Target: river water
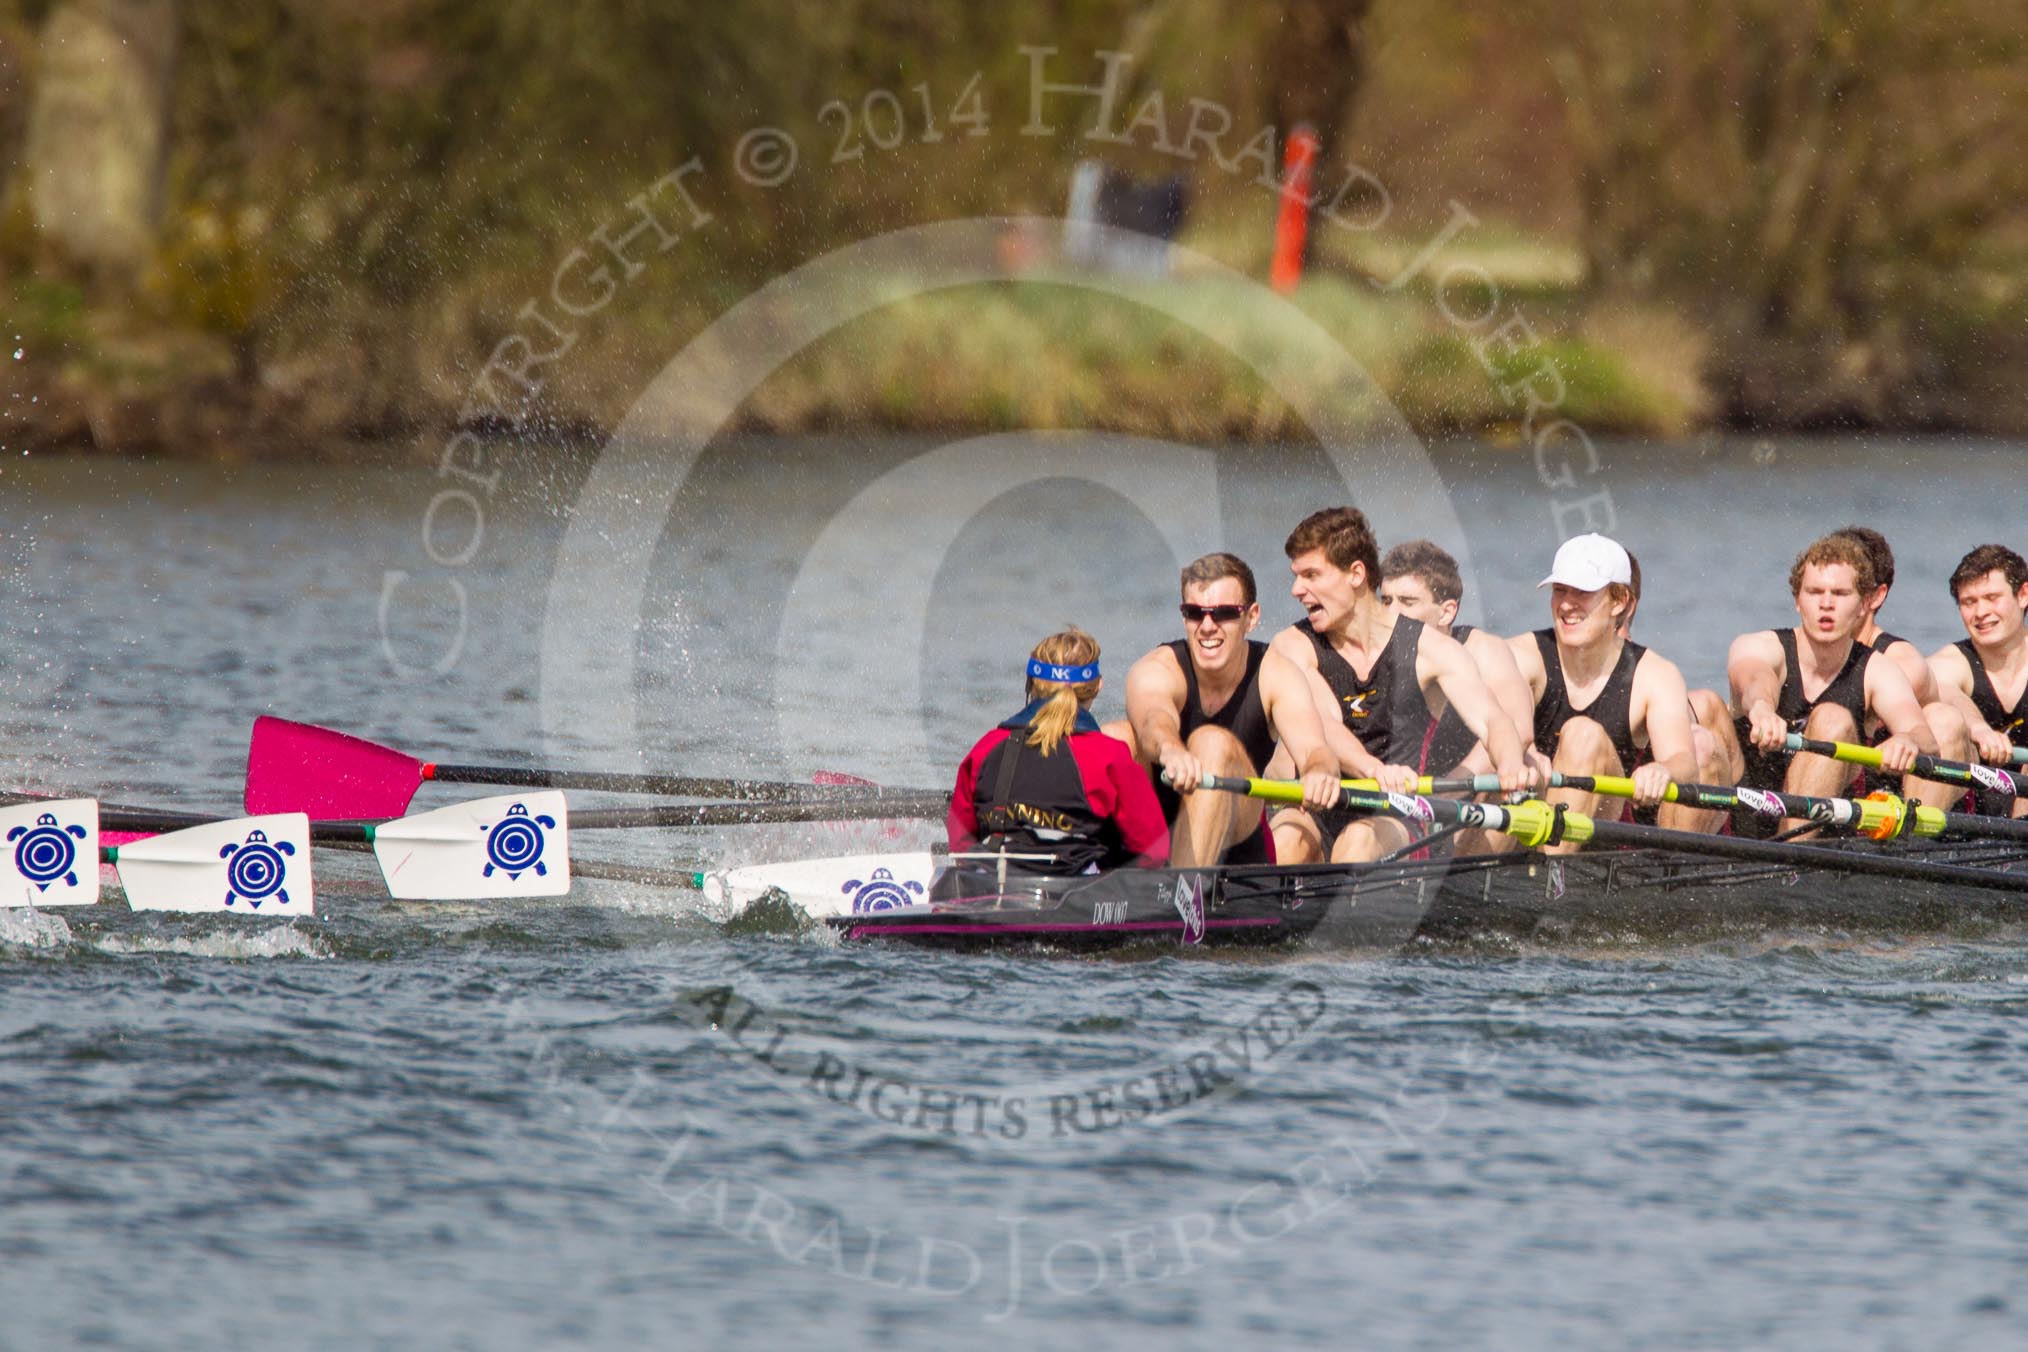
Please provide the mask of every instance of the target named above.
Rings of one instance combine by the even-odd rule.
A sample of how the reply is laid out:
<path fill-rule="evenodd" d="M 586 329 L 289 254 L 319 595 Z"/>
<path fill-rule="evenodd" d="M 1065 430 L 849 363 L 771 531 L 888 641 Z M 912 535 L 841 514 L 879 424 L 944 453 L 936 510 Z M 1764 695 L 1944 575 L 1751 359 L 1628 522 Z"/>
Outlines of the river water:
<path fill-rule="evenodd" d="M 353 856 L 319 853 L 315 920 L 141 916 L 107 905 L 0 918 L 0 1346 L 614 1347 L 826 1341 L 943 1348 L 1042 1339 L 1103 1345 L 1704 1346 L 2018 1346 L 2028 1271 L 2028 949 L 2007 933 L 1739 934 L 1699 945 L 1075 959 L 848 950 L 818 934 L 728 932 L 690 889 L 580 880 L 568 900 L 484 905 L 391 903 Z M 1597 465 L 1466 445 L 1347 467 L 1316 451 L 1204 453 L 1086 437 L 935 445 L 901 441 L 738 441 L 617 489 L 588 458 L 514 453 L 486 486 L 407 460 L 344 469 L 19 460 L 0 467 L 0 755 L 8 787 L 226 813 L 237 806 L 250 721 L 265 712 L 329 723 L 440 760 L 639 765 L 802 778 L 827 768 L 926 785 L 1016 701 L 1026 647 L 1066 620 L 1100 634 L 1110 673 L 1171 633 L 1177 557 L 1222 543 L 1256 563 L 1271 623 L 1291 620 L 1278 541 L 1300 514 L 1358 491 L 1388 541 L 1430 531 L 1470 556 L 1467 614 L 1509 632 L 1543 623 L 1539 579 L 1558 538 L 1607 510 L 1647 572 L 1639 636 L 1716 685 L 1731 634 L 1784 620 L 1787 561 L 1813 535 L 1855 519 L 1883 528 L 1903 555 L 1888 625 L 1928 648 L 1959 636 L 1942 581 L 1966 547 L 2019 535 L 2018 445 L 1896 441 L 1605 447 Z M 922 838 L 917 824 L 577 837 L 580 857 L 640 865 L 840 852 Z"/>

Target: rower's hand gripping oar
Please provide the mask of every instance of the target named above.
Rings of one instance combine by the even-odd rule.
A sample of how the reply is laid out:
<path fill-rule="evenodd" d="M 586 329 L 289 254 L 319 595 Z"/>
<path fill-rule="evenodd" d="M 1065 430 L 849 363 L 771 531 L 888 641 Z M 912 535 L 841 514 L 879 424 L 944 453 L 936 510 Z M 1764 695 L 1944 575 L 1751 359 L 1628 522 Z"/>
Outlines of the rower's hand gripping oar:
<path fill-rule="evenodd" d="M 1420 821 L 1450 821 L 1506 832 L 1531 849 L 1564 841 L 1657 849 L 1746 861 L 1807 867 L 1933 883 L 1955 883 L 2008 892 L 2028 892 L 2028 875 L 1977 867 L 1882 855 L 1860 854 L 1827 846 L 1743 839 L 1616 822 L 1603 822 L 1537 799 L 1508 806 L 1405 795 L 1347 791 L 1340 805 L 1358 810 L 1385 812 Z M 1203 786 L 1281 801 L 1301 801 L 1300 783 L 1206 776 Z"/>
<path fill-rule="evenodd" d="M 1459 825 L 1507 833 L 1531 849 L 1568 841 L 1581 843 L 1593 838 L 1593 820 L 1559 805 L 1533 800 L 1510 805 L 1477 803 L 1423 795 L 1448 792 L 1494 793 L 1501 789 L 1497 775 L 1434 780 L 1426 778 L 1418 780 L 1419 794 L 1382 793 L 1374 781 L 1344 780 L 1338 806 L 1354 810 L 1389 813 L 1413 820 Z M 1301 782 L 1206 775 L 1200 787 L 1235 793 L 1275 802 L 1300 804 L 1304 798 Z"/>
<path fill-rule="evenodd" d="M 1816 797 L 1750 788 L 1671 783 L 1664 799 L 1693 808 L 1746 811 L 1768 819 L 1796 818 L 1882 840 L 1908 836 L 1936 838 L 1945 836 L 2028 839 L 2028 820 L 1952 812 L 1914 803 L 1884 792 L 1863 799 Z M 1573 788 L 1621 798 L 1633 797 L 1632 781 L 1622 777 L 1552 775 L 1552 786 Z"/>
<path fill-rule="evenodd" d="M 1957 762 L 1918 754 L 1909 772 L 1918 778 L 1989 789 L 1995 792 L 2016 796 L 2028 793 L 2028 778 L 2008 769 L 1976 763 Z M 1824 756 L 1846 763 L 1877 769 L 1884 768 L 1883 758 L 1877 748 L 1808 738 L 1797 734 L 1788 734 L 1784 747 L 1791 752 L 1806 752 Z"/>
<path fill-rule="evenodd" d="M 247 812 L 301 811 L 317 819 L 348 820 L 400 817 L 424 781 L 669 795 L 786 803 L 886 803 L 885 817 L 941 817 L 947 809 L 947 792 L 839 785 L 817 786 L 770 781 L 672 775 L 581 772 L 551 768 L 436 764 L 336 730 L 264 715 L 255 720 L 249 751 L 245 799 Z"/>

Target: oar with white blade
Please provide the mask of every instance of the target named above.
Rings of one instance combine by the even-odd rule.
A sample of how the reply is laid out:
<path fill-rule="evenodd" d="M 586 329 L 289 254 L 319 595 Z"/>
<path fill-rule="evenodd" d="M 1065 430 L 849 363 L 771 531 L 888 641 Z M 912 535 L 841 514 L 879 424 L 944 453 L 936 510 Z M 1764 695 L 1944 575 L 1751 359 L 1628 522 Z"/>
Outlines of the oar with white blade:
<path fill-rule="evenodd" d="M 99 901 L 99 809 L 95 799 L 39 801 L 0 810 L 0 907 L 42 907 L 88 905 Z"/>
<path fill-rule="evenodd" d="M 887 910 L 923 902 L 937 861 L 927 850 L 877 855 L 844 856 L 752 865 L 698 874 L 695 882 L 709 900 L 736 912 L 776 889 L 813 918 Z"/>
<path fill-rule="evenodd" d="M 377 825 L 369 833 L 390 895 L 408 900 L 472 900 L 566 895 L 571 888 L 566 797 L 560 790 L 472 800 Z"/>
<path fill-rule="evenodd" d="M 134 910 L 304 916 L 315 913 L 309 853 L 311 828 L 305 813 L 282 813 L 209 823 L 112 848 L 106 852 L 115 863 L 130 906 Z"/>

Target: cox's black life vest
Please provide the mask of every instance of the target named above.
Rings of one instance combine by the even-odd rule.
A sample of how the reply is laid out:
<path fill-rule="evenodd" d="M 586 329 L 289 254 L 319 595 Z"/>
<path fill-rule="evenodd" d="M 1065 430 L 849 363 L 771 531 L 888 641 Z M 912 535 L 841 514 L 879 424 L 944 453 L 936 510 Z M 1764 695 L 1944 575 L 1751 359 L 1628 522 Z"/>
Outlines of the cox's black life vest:
<path fill-rule="evenodd" d="M 1076 760 L 1066 739 L 1049 756 L 1027 743 L 1027 732 L 1044 704 L 1039 700 L 999 725 L 1009 735 L 986 755 L 977 772 L 974 803 L 982 851 L 1054 855 L 1054 861 L 1011 861 L 1010 866 L 1024 872 L 1079 873 L 1094 865 L 1105 868 L 1121 861 L 1126 853 L 1116 824 L 1094 812 Z M 1072 734 L 1101 731 L 1089 713 L 1080 710 Z"/>

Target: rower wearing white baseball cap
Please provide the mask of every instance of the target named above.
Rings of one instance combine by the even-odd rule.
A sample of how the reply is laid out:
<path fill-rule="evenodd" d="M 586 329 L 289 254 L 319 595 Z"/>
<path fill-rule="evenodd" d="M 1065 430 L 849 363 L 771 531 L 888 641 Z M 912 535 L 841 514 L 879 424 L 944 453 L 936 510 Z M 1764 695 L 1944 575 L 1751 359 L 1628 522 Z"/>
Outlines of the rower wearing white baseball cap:
<path fill-rule="evenodd" d="M 1550 573 L 1538 586 L 1551 589 L 1552 626 L 1507 640 L 1534 700 L 1534 748 L 1554 771 L 1568 775 L 1632 776 L 1636 807 L 1655 810 L 1658 823 L 1680 829 L 1715 830 L 1721 816 L 1661 802 L 1670 781 L 1697 782 L 1700 769 L 1684 678 L 1675 664 L 1617 632 L 1633 603 L 1631 559 L 1624 547 L 1595 532 L 1567 539 L 1557 551 Z M 1560 788 L 1546 796 L 1586 815 L 1612 817 L 1620 801 Z"/>

